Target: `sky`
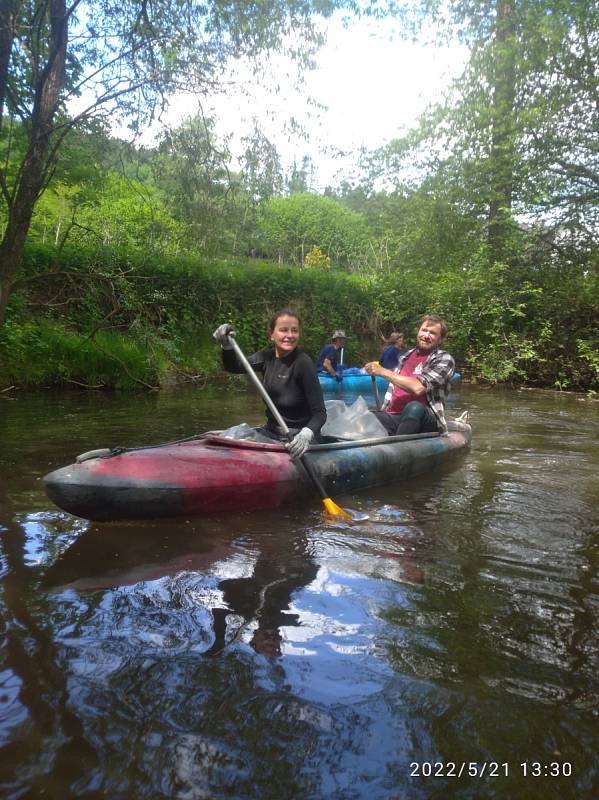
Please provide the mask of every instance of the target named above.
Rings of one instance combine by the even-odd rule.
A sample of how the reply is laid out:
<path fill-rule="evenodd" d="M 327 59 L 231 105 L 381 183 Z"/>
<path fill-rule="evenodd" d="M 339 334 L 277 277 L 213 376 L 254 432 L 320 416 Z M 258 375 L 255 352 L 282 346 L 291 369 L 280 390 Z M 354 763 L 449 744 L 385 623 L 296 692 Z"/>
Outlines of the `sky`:
<path fill-rule="evenodd" d="M 258 117 L 263 130 L 276 146 L 286 170 L 309 154 L 315 169 L 313 189 L 322 190 L 329 184 L 338 185 L 341 178 L 350 176 L 357 162 L 357 154 L 361 147 L 375 149 L 408 129 L 429 103 L 440 97 L 452 78 L 461 73 L 466 57 L 465 49 L 456 44 L 448 48 L 406 42 L 393 32 L 393 21 L 360 20 L 346 29 L 338 16 L 327 24 L 327 42 L 316 57 L 317 68 L 303 74 L 305 85 L 303 92 L 293 88 L 292 69 L 280 56 L 273 57 L 263 81 L 251 83 L 242 67 L 235 76 L 245 88 L 245 92 L 228 87 L 226 94 L 203 102 L 204 114 L 215 117 L 217 134 L 232 136 L 230 148 L 233 153 L 241 152 L 240 138 L 252 128 L 252 117 Z M 173 99 L 169 115 L 169 124 L 176 124 L 181 117 L 192 112 L 189 98 Z M 309 138 L 290 134 L 287 123 L 292 116 L 302 123 Z M 276 95 L 272 89 L 277 84 L 281 87 Z M 319 105 L 309 102 L 309 96 Z"/>

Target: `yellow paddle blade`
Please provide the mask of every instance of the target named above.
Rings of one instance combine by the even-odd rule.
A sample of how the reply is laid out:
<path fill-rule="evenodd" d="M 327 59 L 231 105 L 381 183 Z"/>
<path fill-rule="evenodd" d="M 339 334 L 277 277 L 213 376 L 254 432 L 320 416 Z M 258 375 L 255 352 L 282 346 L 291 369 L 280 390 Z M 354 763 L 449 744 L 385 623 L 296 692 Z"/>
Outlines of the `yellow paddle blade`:
<path fill-rule="evenodd" d="M 336 504 L 329 498 L 324 498 L 323 503 L 326 511 L 329 515 L 341 517 L 349 521 L 353 521 L 352 515 L 347 512 Z"/>

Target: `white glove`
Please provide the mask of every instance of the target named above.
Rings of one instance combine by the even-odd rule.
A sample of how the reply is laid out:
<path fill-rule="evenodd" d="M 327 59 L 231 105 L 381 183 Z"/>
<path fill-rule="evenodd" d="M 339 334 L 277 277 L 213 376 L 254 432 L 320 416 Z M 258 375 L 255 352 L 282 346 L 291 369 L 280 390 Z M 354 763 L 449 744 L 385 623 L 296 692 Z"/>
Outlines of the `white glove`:
<path fill-rule="evenodd" d="M 229 338 L 229 334 L 235 335 L 234 329 L 229 323 L 224 323 L 219 326 L 213 333 L 213 337 L 216 341 L 220 343 L 223 349 L 233 349 Z"/>
<path fill-rule="evenodd" d="M 314 432 L 310 429 L 304 426 L 300 431 L 292 440 L 285 445 L 293 459 L 298 459 L 305 453 L 314 437 Z"/>

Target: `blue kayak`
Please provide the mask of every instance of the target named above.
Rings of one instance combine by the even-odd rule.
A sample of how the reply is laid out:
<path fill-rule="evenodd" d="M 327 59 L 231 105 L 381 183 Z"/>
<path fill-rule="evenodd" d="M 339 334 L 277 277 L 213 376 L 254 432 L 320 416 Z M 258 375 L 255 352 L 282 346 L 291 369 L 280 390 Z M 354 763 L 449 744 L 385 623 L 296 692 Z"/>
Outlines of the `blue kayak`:
<path fill-rule="evenodd" d="M 373 381 L 370 375 L 357 371 L 354 373 L 344 370 L 343 375 L 343 379 L 340 383 L 334 378 L 328 374 L 319 373 L 318 378 L 324 393 L 335 393 L 348 392 L 354 394 L 369 394 L 373 393 Z M 379 393 L 384 394 L 388 386 L 388 381 L 379 376 L 376 380 Z"/>
<path fill-rule="evenodd" d="M 373 385 L 372 376 L 363 372 L 358 368 L 345 368 L 343 371 L 343 380 L 340 382 L 328 374 L 324 373 L 318 373 L 318 379 L 324 393 L 333 394 L 345 393 L 356 394 L 373 394 Z M 378 390 L 381 400 L 388 387 L 388 381 L 379 376 L 376 379 Z M 459 372 L 454 372 L 451 380 L 452 384 L 459 380 L 461 376 Z"/>

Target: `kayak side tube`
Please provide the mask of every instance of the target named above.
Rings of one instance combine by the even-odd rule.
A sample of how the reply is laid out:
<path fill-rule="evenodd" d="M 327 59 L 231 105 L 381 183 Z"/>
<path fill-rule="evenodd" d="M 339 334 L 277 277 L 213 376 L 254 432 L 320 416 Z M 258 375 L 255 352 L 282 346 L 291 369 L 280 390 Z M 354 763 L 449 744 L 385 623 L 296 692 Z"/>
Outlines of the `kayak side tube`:
<path fill-rule="evenodd" d="M 333 496 L 385 484 L 400 482 L 431 471 L 461 455 L 470 448 L 471 430 L 468 424 L 450 431 L 448 435 L 426 434 L 392 437 L 363 442 L 354 442 L 340 450 L 328 450 L 315 447 L 310 450 L 310 458 L 327 491 Z"/>

